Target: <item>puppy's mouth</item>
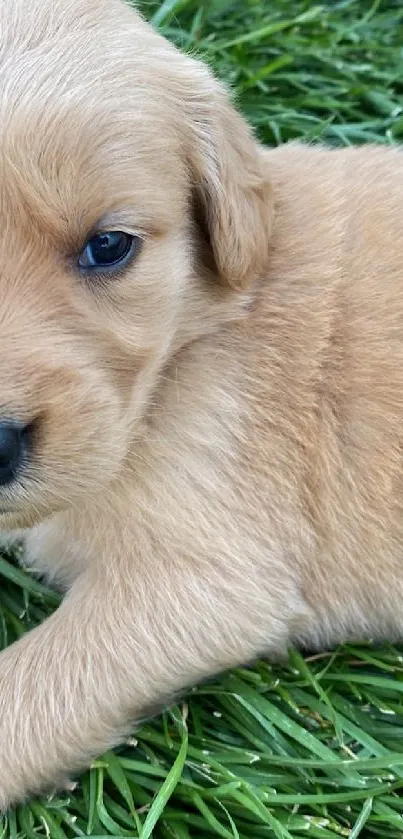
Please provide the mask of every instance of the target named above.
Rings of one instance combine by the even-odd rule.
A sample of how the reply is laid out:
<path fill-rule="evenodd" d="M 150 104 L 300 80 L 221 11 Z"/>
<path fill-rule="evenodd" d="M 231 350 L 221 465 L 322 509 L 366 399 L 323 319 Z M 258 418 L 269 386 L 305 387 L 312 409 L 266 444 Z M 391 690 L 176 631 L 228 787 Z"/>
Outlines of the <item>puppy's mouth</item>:
<path fill-rule="evenodd" d="M 6 525 L 8 519 L 15 519 L 21 515 L 21 513 L 18 509 L 14 508 L 13 509 L 9 508 L 5 509 L 0 507 L 0 531 L 4 525 Z"/>
<path fill-rule="evenodd" d="M 22 530 L 29 529 L 40 523 L 41 519 L 39 516 L 30 515 L 25 513 L 20 509 L 16 508 L 8 508 L 0 507 L 0 534 L 2 534 L 17 530 Z"/>
<path fill-rule="evenodd" d="M 5 492 L 7 493 L 2 493 L 3 497 L 0 496 L 0 522 L 2 517 L 11 516 L 20 516 L 24 514 L 24 506 L 20 503 L 18 498 L 13 498 L 11 492 Z"/>
<path fill-rule="evenodd" d="M 8 488 L 6 491 L 0 492 L 0 517 L 10 515 L 17 515 L 22 513 L 21 507 L 17 498 L 13 497 L 13 493 Z"/>

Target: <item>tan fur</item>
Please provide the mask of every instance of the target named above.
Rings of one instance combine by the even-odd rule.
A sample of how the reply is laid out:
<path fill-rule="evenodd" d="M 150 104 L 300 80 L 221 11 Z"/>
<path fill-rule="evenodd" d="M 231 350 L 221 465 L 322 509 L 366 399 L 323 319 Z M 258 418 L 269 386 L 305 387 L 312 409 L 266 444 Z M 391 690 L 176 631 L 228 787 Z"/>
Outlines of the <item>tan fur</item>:
<path fill-rule="evenodd" d="M 197 680 L 262 654 L 282 654 L 291 642 L 317 647 L 351 639 L 403 637 L 403 429 L 403 154 L 396 149 L 366 148 L 336 151 L 292 145 L 265 153 L 205 67 L 176 51 L 119 0 L 5 0 L 0 9 L 0 417 L 37 422 L 34 452 L 16 483 L 0 489 L 0 528 L 26 531 L 26 562 L 68 590 L 62 606 L 49 620 L 0 655 L 0 808 L 60 782 L 120 738 L 147 709 Z M 88 236 L 99 224 L 142 235 L 144 249 L 123 275 L 92 286 L 77 273 L 76 259 Z"/>

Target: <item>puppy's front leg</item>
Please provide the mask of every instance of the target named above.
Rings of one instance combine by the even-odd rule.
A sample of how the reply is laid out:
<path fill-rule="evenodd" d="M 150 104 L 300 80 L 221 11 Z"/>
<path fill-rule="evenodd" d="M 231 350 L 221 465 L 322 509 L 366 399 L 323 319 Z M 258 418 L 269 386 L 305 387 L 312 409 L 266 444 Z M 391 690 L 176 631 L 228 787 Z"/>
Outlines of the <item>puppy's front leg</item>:
<path fill-rule="evenodd" d="M 241 580 L 215 565 L 191 565 L 171 560 L 169 564 L 156 560 L 137 568 L 136 578 L 130 580 L 127 565 L 118 575 L 98 566 L 95 576 L 87 573 L 77 580 L 61 606 L 47 621 L 0 655 L 0 810 L 29 794 L 56 786 L 70 773 L 85 767 L 90 759 L 117 742 L 124 736 L 131 722 L 157 700 L 165 699 L 186 685 L 214 672 L 260 653 L 267 646 L 279 647 L 287 641 L 287 619 L 293 611 L 290 601 L 286 604 L 278 592 L 271 597 L 259 578 L 244 569 Z"/>
<path fill-rule="evenodd" d="M 87 758 L 115 739 L 124 718 L 124 696 L 118 691 L 125 678 L 125 651 L 118 650 L 119 616 L 114 614 L 114 607 L 105 610 L 105 599 L 87 577 L 78 580 L 61 606 L 47 621 L 0 654 L 0 812 L 30 793 L 55 786 L 66 778 L 68 771 L 84 765 Z M 124 647 L 127 642 L 123 632 L 119 640 Z M 110 626 L 115 619 L 116 626 Z"/>

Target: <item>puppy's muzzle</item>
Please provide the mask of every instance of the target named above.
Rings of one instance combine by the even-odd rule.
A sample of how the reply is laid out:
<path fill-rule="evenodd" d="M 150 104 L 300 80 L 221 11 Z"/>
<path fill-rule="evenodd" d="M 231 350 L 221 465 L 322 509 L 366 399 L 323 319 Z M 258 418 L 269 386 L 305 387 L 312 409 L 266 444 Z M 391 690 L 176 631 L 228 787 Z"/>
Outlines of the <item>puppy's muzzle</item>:
<path fill-rule="evenodd" d="M 0 486 L 5 486 L 11 483 L 16 476 L 28 451 L 29 446 L 30 426 L 11 421 L 2 421 L 0 424 Z"/>

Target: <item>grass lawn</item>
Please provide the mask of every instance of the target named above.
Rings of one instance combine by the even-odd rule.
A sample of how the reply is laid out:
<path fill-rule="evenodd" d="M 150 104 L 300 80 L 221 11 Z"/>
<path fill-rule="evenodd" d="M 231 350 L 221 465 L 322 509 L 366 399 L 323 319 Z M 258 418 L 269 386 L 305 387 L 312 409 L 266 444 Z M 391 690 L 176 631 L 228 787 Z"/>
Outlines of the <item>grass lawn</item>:
<path fill-rule="evenodd" d="M 35 800 L 0 820 L 0 837 L 19 837 L 130 836 L 159 839 L 241 839 L 314 837 L 318 839 L 403 836 L 403 649 L 358 647 L 343 648 L 306 661 L 292 651 L 288 665 L 279 668 L 262 661 L 254 670 L 241 669 L 192 692 L 187 705 L 177 707 L 141 728 L 124 748 L 100 758 L 72 791 L 47 800 Z M 325 0 L 320 6 L 305 0 L 204 0 L 169 0 L 142 5 L 147 16 L 180 46 L 205 57 L 237 93 L 239 106 L 255 126 L 260 137 L 270 145 L 297 137 L 340 145 L 372 141 L 392 143 L 403 137 L 403 6 L 400 0 Z M 46 616 L 56 602 L 4 557 L 0 558 L 0 648 Z"/>

